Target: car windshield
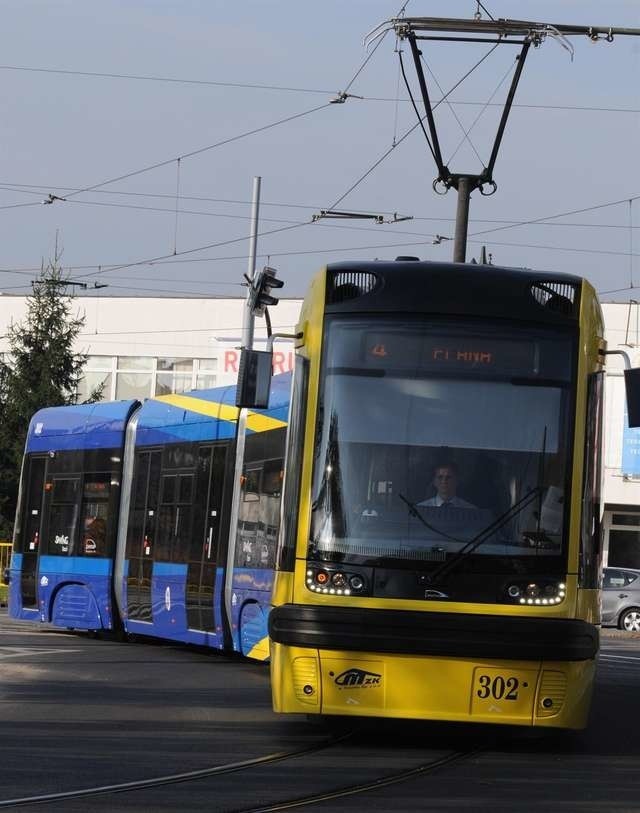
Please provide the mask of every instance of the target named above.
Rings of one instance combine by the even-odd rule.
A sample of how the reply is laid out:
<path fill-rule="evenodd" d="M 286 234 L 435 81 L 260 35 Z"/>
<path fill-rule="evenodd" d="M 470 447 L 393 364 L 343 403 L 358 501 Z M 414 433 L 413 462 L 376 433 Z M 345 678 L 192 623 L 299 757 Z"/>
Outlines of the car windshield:
<path fill-rule="evenodd" d="M 517 329 L 502 330 L 486 325 L 401 319 L 327 318 L 315 451 L 310 557 L 365 561 L 441 562 L 463 550 L 471 540 L 482 540 L 473 550 L 473 556 L 562 557 L 563 553 L 572 370 L 572 338 L 565 333 Z"/>

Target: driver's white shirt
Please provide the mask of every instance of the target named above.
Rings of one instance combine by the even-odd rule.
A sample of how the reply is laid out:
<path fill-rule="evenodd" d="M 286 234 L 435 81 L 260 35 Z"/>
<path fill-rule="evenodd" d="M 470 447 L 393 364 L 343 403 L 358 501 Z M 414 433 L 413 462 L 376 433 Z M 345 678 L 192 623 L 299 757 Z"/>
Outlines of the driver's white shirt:
<path fill-rule="evenodd" d="M 419 506 L 438 507 L 442 506 L 444 504 L 459 508 L 474 508 L 476 507 L 472 504 L 459 497 L 455 496 L 447 500 L 444 499 L 438 495 L 418 503 Z"/>

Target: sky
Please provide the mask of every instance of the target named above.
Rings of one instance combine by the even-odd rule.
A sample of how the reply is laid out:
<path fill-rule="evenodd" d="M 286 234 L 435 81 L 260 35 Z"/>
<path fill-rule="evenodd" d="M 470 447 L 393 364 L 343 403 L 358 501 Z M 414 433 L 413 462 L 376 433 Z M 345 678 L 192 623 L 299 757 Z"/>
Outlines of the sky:
<path fill-rule="evenodd" d="M 40 267 L 57 252 L 77 295 L 241 296 L 248 263 L 253 178 L 262 178 L 256 266 L 271 265 L 285 282 L 281 296 L 302 297 L 313 274 L 328 261 L 385 259 L 408 254 L 446 262 L 452 259 L 456 194 L 436 195 L 431 186 L 438 173 L 400 74 L 398 48 L 402 51 L 408 82 L 423 113 L 409 44 L 396 41 L 393 30 L 366 47 L 362 41 L 373 28 L 400 13 L 404 0 L 297 0 L 237 0 L 3 0 L 0 70 L 4 101 L 0 127 L 0 292 L 27 294 Z M 550 37 L 529 53 L 495 166 L 495 195 L 472 194 L 467 259 L 479 256 L 483 245 L 495 264 L 572 273 L 587 277 L 608 302 L 640 298 L 640 37 L 616 36 L 612 43 L 571 36 L 572 58 L 566 43 Z M 431 97 L 437 100 L 474 69 L 435 111 L 442 153 L 451 171 L 478 173 L 487 162 L 518 51 L 512 44 L 423 42 L 422 47 Z M 505 17 L 555 23 L 640 28 L 639 0 L 485 0 L 480 10 L 475 0 L 409 0 L 404 13 L 410 17 Z M 327 208 L 407 220 L 395 222 L 314 218 Z M 345 90 L 344 103 L 330 103 Z"/>

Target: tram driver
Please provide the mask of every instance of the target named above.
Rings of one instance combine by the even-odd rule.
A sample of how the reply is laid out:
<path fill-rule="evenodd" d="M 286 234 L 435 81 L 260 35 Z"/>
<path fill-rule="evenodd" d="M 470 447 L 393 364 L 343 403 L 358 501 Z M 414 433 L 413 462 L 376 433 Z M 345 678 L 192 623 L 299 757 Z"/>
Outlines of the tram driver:
<path fill-rule="evenodd" d="M 434 507 L 445 507 L 475 509 L 475 505 L 465 500 L 457 495 L 458 479 L 458 467 L 453 461 L 446 461 L 435 466 L 431 483 L 436 491 L 435 495 L 418 503 L 419 506 Z"/>

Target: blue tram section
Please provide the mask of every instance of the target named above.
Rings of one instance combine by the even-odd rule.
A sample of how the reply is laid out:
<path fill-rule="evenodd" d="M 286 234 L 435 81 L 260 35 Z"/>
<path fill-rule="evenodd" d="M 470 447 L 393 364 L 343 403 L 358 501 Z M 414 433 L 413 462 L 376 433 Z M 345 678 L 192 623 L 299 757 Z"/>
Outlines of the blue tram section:
<path fill-rule="evenodd" d="M 269 409 L 240 412 L 235 405 L 235 386 L 154 397 L 141 404 L 134 401 L 40 410 L 32 420 L 25 454 L 19 511 L 10 574 L 10 613 L 13 617 L 80 629 L 112 629 L 230 650 L 264 661 L 269 655 L 267 625 L 279 521 L 291 374 L 273 377 Z"/>
<path fill-rule="evenodd" d="M 35 414 L 30 423 L 26 443 L 14 547 L 10 565 L 9 613 L 14 618 L 51 622 L 57 626 L 81 629 L 112 629 L 116 622 L 113 605 L 113 562 L 126 424 L 139 402 L 122 401 L 44 409 Z"/>

